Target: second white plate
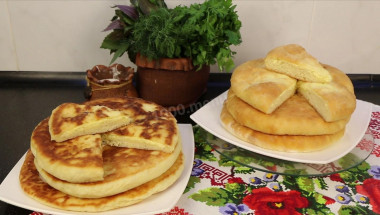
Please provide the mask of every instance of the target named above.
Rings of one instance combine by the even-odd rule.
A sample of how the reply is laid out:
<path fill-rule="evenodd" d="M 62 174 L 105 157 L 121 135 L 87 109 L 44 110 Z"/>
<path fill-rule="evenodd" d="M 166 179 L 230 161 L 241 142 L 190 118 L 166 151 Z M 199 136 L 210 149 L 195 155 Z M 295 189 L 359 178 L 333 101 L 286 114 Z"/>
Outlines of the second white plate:
<path fill-rule="evenodd" d="M 1 184 L 0 187 L 0 200 L 19 207 L 49 214 L 62 215 L 82 215 L 86 214 L 93 215 L 97 214 L 106 215 L 142 215 L 162 213 L 172 209 L 180 198 L 186 187 L 190 176 L 193 164 L 194 154 L 194 140 L 192 126 L 189 124 L 179 124 L 179 128 L 182 140 L 183 152 L 185 159 L 185 166 L 181 176 L 174 184 L 164 191 L 153 195 L 152 196 L 137 204 L 122 208 L 98 213 L 83 213 L 56 209 L 42 204 L 30 198 L 24 193 L 19 184 L 19 173 L 25 158 L 25 155 L 21 158 Z"/>
<path fill-rule="evenodd" d="M 295 162 L 306 163 L 325 164 L 336 160 L 342 157 L 351 151 L 360 141 L 364 135 L 368 127 L 371 118 L 372 108 L 372 104 L 361 100 L 357 100 L 356 108 L 349 122 L 346 126 L 345 134 L 338 142 L 323 150 L 305 153 L 292 153 L 269 150 L 255 146 L 236 137 L 232 134 L 225 130 L 220 121 L 220 115 L 223 104 L 227 96 L 227 92 L 224 92 L 189 117 L 206 130 L 212 134 L 230 143 L 250 151 L 271 157 Z"/>

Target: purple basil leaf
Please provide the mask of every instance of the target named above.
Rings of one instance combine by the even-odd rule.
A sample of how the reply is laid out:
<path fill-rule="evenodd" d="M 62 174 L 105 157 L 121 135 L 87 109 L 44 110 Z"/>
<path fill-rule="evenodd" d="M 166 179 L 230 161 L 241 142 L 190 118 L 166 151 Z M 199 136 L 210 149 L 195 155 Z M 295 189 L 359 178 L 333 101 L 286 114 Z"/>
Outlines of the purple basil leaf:
<path fill-rule="evenodd" d="M 125 5 L 114 5 L 117 7 L 123 12 L 130 17 L 136 20 L 138 17 L 138 15 L 136 9 L 134 7 Z"/>
<path fill-rule="evenodd" d="M 115 20 L 111 22 L 103 31 L 107 31 L 117 29 L 123 29 L 122 25 L 121 24 L 120 20 Z"/>

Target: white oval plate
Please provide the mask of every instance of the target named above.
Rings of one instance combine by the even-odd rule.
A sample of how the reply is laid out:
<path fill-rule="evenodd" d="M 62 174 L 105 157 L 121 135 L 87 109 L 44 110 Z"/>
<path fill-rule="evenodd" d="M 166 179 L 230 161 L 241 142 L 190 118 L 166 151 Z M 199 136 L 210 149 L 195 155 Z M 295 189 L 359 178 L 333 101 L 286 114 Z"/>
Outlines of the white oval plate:
<path fill-rule="evenodd" d="M 82 215 L 86 214 L 91 215 L 97 214 L 108 215 L 140 215 L 155 214 L 170 211 L 178 201 L 182 195 L 188 183 L 193 165 L 194 153 L 194 140 L 192 126 L 189 124 L 178 124 L 182 140 L 183 153 L 185 157 L 185 166 L 181 176 L 174 184 L 167 189 L 148 198 L 137 204 L 122 208 L 98 213 L 85 213 L 60 210 L 42 204 L 32 199 L 24 193 L 19 184 L 19 173 L 25 158 L 25 155 L 21 158 L 11 171 L 3 181 L 0 186 L 0 200 L 19 207 L 34 211 L 58 215 Z"/>
<path fill-rule="evenodd" d="M 283 152 L 264 149 L 242 140 L 225 130 L 220 121 L 220 115 L 223 104 L 227 96 L 228 90 L 214 99 L 190 116 L 190 118 L 200 126 L 212 134 L 230 143 L 250 151 L 271 157 L 295 162 L 306 163 L 325 164 L 336 160 L 344 156 L 352 150 L 360 141 L 365 134 L 371 118 L 372 110 L 372 104 L 368 102 L 357 100 L 356 108 L 350 120 L 346 126 L 345 134 L 339 141 L 327 148 L 319 151 L 304 153 L 297 153 Z"/>

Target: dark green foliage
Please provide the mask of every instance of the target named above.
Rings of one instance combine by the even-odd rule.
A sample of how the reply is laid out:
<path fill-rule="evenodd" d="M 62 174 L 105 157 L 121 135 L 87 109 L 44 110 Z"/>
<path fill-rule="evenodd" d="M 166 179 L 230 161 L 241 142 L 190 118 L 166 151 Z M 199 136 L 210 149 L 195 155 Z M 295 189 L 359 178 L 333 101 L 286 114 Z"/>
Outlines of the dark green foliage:
<path fill-rule="evenodd" d="M 209 65 L 218 63 L 220 69 L 226 68 L 225 69 L 230 70 L 234 65 L 232 57 L 235 53 L 230 48 L 231 45 L 237 45 L 241 43 L 240 29 L 241 25 L 231 0 L 208 0 L 201 4 L 194 4 L 189 7 L 178 6 L 174 9 L 174 13 L 178 20 L 177 22 L 179 26 L 182 26 L 182 31 L 186 32 L 187 38 L 183 47 L 184 51 L 182 55 L 192 58 L 194 65 L 208 64 Z"/>
<path fill-rule="evenodd" d="M 178 6 L 173 9 L 168 9 L 163 0 L 131 0 L 131 4 L 135 7 L 140 17 L 136 20 L 119 10 L 115 10 L 115 15 L 112 21 L 119 20 L 123 29 L 116 29 L 104 39 L 101 48 L 110 49 L 114 56 L 111 63 L 119 57 L 126 51 L 133 63 L 137 52 L 151 60 L 162 58 L 191 58 L 195 66 L 218 64 L 220 69 L 232 70 L 234 64 L 232 58 L 235 53 L 230 48 L 231 45 L 237 45 L 241 43 L 240 28 L 242 26 L 231 0 L 207 0 L 201 4 L 193 4 L 189 7 L 185 6 Z"/>
<path fill-rule="evenodd" d="M 162 8 L 152 12 L 149 16 L 145 16 L 140 18 L 139 22 L 135 22 L 134 29 L 132 35 L 135 41 L 133 49 L 137 52 L 144 56 L 148 57 L 150 59 L 157 59 L 161 57 L 166 57 L 170 58 L 179 57 L 181 49 L 180 45 L 184 42 L 181 41 L 182 38 L 180 29 L 176 25 L 169 10 Z"/>
<path fill-rule="evenodd" d="M 202 128 L 198 126 L 194 126 L 193 128 L 194 132 L 194 136 L 196 151 L 195 158 L 205 160 L 212 161 L 216 161 L 217 159 L 212 152 L 213 148 L 212 150 L 211 146 L 207 143 L 208 139 L 213 137 L 213 135 L 211 135 L 206 131 Z"/>

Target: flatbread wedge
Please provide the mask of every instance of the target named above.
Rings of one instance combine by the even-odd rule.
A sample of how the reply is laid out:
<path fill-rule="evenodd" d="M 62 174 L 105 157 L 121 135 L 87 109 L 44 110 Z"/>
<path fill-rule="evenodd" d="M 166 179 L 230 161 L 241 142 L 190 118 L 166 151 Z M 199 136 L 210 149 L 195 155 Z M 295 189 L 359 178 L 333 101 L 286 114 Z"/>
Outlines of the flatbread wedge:
<path fill-rule="evenodd" d="M 179 138 L 178 130 L 176 120 L 174 119 L 156 118 L 148 121 L 136 122 L 127 125 L 112 131 L 102 134 L 102 139 L 105 144 L 120 147 L 135 148 L 149 150 L 157 150 L 169 153 L 173 152 Z"/>
<path fill-rule="evenodd" d="M 268 70 L 264 68 L 264 63 L 263 59 L 249 61 L 237 67 L 234 71 L 231 78 L 231 88 L 238 97 L 255 108 L 267 114 L 271 114 L 276 109 L 285 101 L 295 93 L 297 80 L 286 75 Z"/>
<path fill-rule="evenodd" d="M 110 109 L 110 108 L 103 106 L 95 106 L 83 105 L 72 103 L 65 103 L 60 105 L 53 110 L 51 115 L 49 119 L 49 130 L 51 137 L 51 139 L 60 142 L 73 138 L 84 135 L 101 133 L 116 129 L 131 122 L 132 118 L 125 114 L 119 111 Z"/>
<path fill-rule="evenodd" d="M 296 84 L 298 85 L 297 90 L 314 108 L 322 117 L 326 122 L 332 122 L 344 119 L 350 117 L 354 111 L 356 107 L 356 98 L 354 94 L 350 92 L 344 87 L 337 84 L 331 83 L 316 83 L 304 82 L 300 81 Z"/>
<path fill-rule="evenodd" d="M 318 135 L 333 134 L 344 129 L 350 117 L 340 120 L 332 122 L 326 122 L 320 115 L 308 102 L 304 97 L 298 94 L 293 95 L 271 114 L 266 114 L 254 108 L 237 97 L 233 91 L 229 90 L 226 103 L 226 106 L 229 112 L 237 122 L 254 130 L 269 134 L 286 135 Z"/>
<path fill-rule="evenodd" d="M 265 59 L 265 66 L 269 69 L 277 72 L 282 73 L 299 80 L 310 82 L 326 83 L 331 81 L 332 78 L 328 71 L 319 63 L 317 59 L 310 55 L 302 46 L 295 44 L 287 44 L 289 45 L 280 46 L 275 48 L 268 53 Z"/>
<path fill-rule="evenodd" d="M 105 144 L 120 147 L 124 147 L 151 150 L 159 150 L 168 153 L 173 152 L 179 139 L 179 132 L 176 119 L 169 111 L 161 106 L 151 102 L 136 98 L 107 98 L 103 99 L 100 99 L 87 102 L 86 105 L 98 105 L 105 106 L 114 110 L 117 110 L 133 118 L 132 122 L 126 125 L 111 131 L 102 134 L 102 139 Z"/>
<path fill-rule="evenodd" d="M 333 79 L 331 82 L 325 83 L 315 83 L 299 81 L 297 84 L 297 92 L 307 99 L 308 101 L 314 108 L 323 118 L 326 122 L 331 122 L 343 119 L 351 116 L 356 108 L 356 97 L 354 93 L 353 85 L 351 81 L 348 76 L 338 69 L 328 65 L 323 65 L 330 73 Z"/>

